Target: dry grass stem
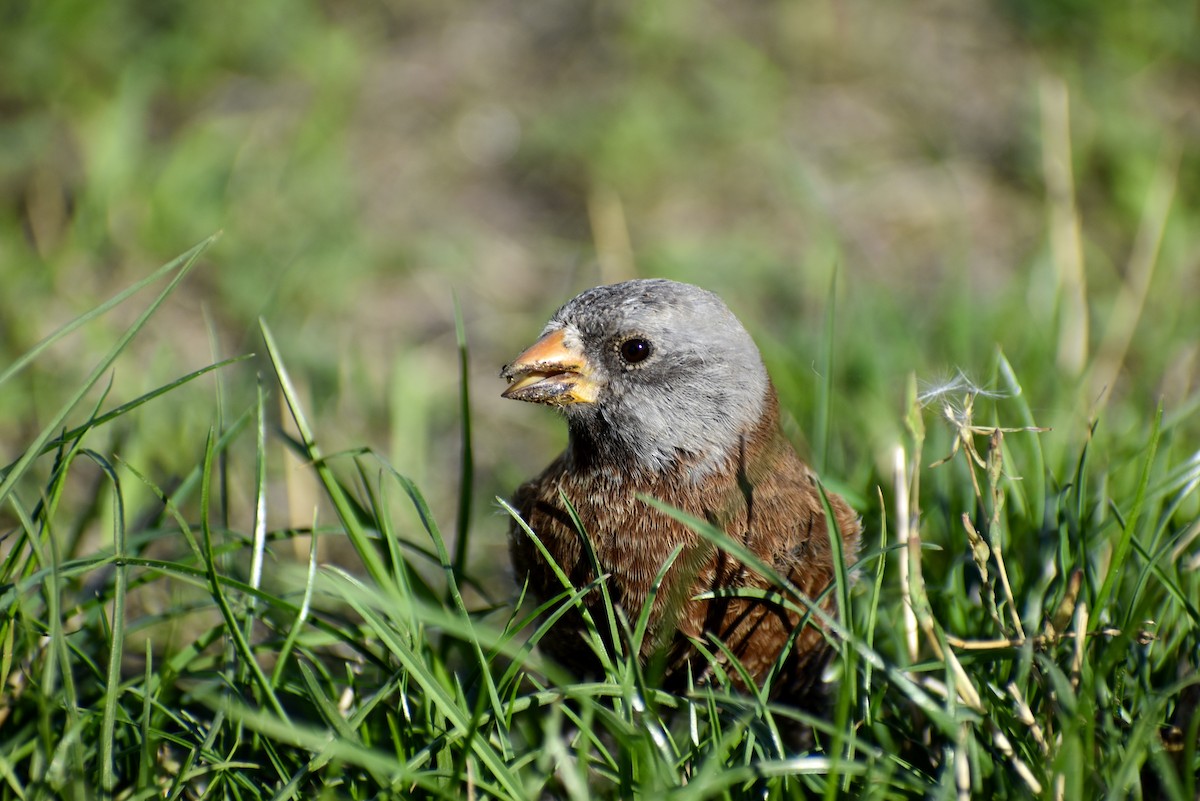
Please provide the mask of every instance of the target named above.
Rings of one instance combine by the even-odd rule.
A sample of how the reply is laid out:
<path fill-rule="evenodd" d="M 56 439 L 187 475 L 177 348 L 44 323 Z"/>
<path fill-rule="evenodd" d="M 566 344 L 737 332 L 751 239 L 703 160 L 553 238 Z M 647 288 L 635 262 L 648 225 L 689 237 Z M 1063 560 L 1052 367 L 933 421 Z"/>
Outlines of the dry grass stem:
<path fill-rule="evenodd" d="M 964 722 L 960 728 L 958 742 L 956 743 L 954 760 L 956 784 L 959 801 L 969 801 L 971 794 L 970 762 L 968 744 L 970 740 L 970 726 Z"/>
<path fill-rule="evenodd" d="M 606 187 L 599 186 L 589 193 L 587 200 L 587 210 L 600 269 L 601 283 L 614 283 L 633 278 L 637 275 L 633 249 L 623 203 L 617 193 Z"/>
<path fill-rule="evenodd" d="M 919 651 L 915 630 L 915 626 L 919 626 L 936 657 L 946 662 L 950 669 L 960 701 L 973 710 L 983 712 L 983 706 L 977 690 L 955 654 L 942 648 L 939 633 L 940 626 L 935 621 L 924 586 L 921 563 L 921 542 L 919 527 L 911 524 L 916 518 L 916 497 L 907 493 L 909 469 L 915 472 L 915 462 L 910 466 L 904 457 L 903 447 L 896 449 L 897 487 L 897 508 L 909 511 L 900 515 L 901 521 L 899 528 L 907 530 L 903 536 L 907 546 L 900 552 L 906 555 L 907 566 L 902 573 L 902 594 L 906 601 L 906 639 L 911 657 L 915 662 Z M 914 628 L 907 628 L 909 616 L 916 622 Z"/>
<path fill-rule="evenodd" d="M 1001 511 L 1004 503 L 1004 496 L 1000 483 L 1003 472 L 1003 441 L 1004 431 L 996 427 L 988 438 L 987 471 L 992 504 L 992 516 L 988 529 L 989 541 L 1000 579 L 1013 628 L 1019 638 L 1025 636 L 1003 556 L 1002 544 L 1003 540 Z"/>
<path fill-rule="evenodd" d="M 1088 360 L 1088 321 L 1087 292 L 1081 238 L 1081 225 L 1076 205 L 1070 130 L 1070 96 L 1066 83 L 1056 76 L 1046 76 L 1040 83 L 1041 132 L 1043 169 L 1047 195 L 1048 224 L 1059 299 L 1059 328 L 1057 361 L 1060 368 L 1073 376 L 1080 375 Z"/>
<path fill-rule="evenodd" d="M 1016 755 L 1007 737 L 997 727 L 992 726 L 993 741 L 1000 752 L 1009 759 L 1014 769 L 1021 778 L 1030 789 L 1035 796 L 1042 792 L 1042 787 L 1023 760 Z"/>
<path fill-rule="evenodd" d="M 968 514 L 963 514 L 963 522 L 971 548 L 971 555 L 983 581 L 982 597 L 990 615 L 1002 631 L 1006 628 L 1000 616 L 988 564 L 989 549 L 1003 593 L 1011 623 L 1011 627 L 1017 638 L 1023 640 L 1025 636 L 1003 554 L 1003 518 L 1004 492 L 1000 480 L 1005 476 L 1003 460 L 1003 436 L 1008 433 L 1026 432 L 1043 433 L 1047 428 L 1032 426 L 1010 428 L 974 425 L 974 400 L 979 395 L 990 395 L 963 378 L 945 386 L 925 393 L 921 398 L 924 403 L 940 402 L 942 415 L 954 429 L 953 445 L 949 454 L 931 465 L 936 467 L 951 461 L 960 451 L 964 454 L 974 493 L 980 506 L 984 507 L 984 494 L 976 475 L 976 467 L 986 472 L 991 512 L 984 537 L 977 531 Z M 988 436 L 986 455 L 980 454 L 975 441 L 978 436 Z M 960 403 L 954 400 L 953 391 L 965 389 Z"/>
<path fill-rule="evenodd" d="M 1072 662 L 1070 679 L 1073 689 L 1078 688 L 1082 672 L 1086 640 L 1086 636 L 1076 636 Z M 1075 631 L 1076 635 L 1087 632 L 1089 619 L 1088 608 L 1086 602 L 1080 602 L 1076 608 L 1075 623 Z"/>
<path fill-rule="evenodd" d="M 1105 406 L 1123 364 L 1134 334 L 1142 315 L 1149 289 L 1157 265 L 1168 217 L 1175 198 L 1180 155 L 1177 147 L 1167 147 L 1161 157 L 1148 192 L 1139 228 L 1122 284 L 1112 306 L 1104 336 L 1090 370 L 1089 397 L 1096 398 L 1092 416 Z"/>
<path fill-rule="evenodd" d="M 1063 641 L 1075 641 L 1082 638 L 1076 630 L 1058 633 L 1038 635 L 1031 638 L 964 639 L 947 633 L 945 637 L 947 644 L 960 651 L 988 651 L 1021 648 L 1030 643 L 1036 648 L 1043 649 Z M 1089 632 L 1083 632 L 1082 639 L 1101 637 L 1113 638 L 1125 634 L 1123 630 L 1111 627 L 1108 627 Z M 1140 644 L 1157 640 L 1157 635 L 1146 629 L 1139 629 L 1135 638 Z"/>
<path fill-rule="evenodd" d="M 1050 757 L 1050 748 L 1041 727 L 1037 722 L 1035 717 L 1019 688 L 1014 682 L 1010 682 L 1006 688 L 1009 694 L 1013 698 L 1019 720 L 1028 727 L 1032 736 L 1045 756 Z"/>

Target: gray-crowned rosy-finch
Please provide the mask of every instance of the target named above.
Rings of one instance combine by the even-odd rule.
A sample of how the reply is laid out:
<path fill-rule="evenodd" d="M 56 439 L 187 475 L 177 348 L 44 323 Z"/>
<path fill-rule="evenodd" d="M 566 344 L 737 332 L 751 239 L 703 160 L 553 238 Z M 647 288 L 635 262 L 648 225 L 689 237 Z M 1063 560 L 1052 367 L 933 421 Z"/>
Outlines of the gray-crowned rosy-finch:
<path fill-rule="evenodd" d="M 717 295 L 689 284 L 650 278 L 597 287 L 580 294 L 554 313 L 538 340 L 500 373 L 509 383 L 503 397 L 559 407 L 567 420 L 570 442 L 543 473 L 518 488 L 513 505 L 578 588 L 594 578 L 591 560 L 562 498 L 575 509 L 607 580 L 610 596 L 633 626 L 663 565 L 677 545 L 684 545 L 651 606 L 648 629 L 638 654 L 643 662 L 661 654 L 668 684 L 680 687 L 688 675 L 699 685 L 711 679 L 712 661 L 697 654 L 694 639 L 725 661 L 711 637 L 719 638 L 760 684 L 789 642 L 793 645 L 773 683 L 773 696 L 804 704 L 829 653 L 817 620 L 798 630 L 803 599 L 791 598 L 792 609 L 769 599 L 719 594 L 724 589 L 748 587 L 775 590 L 765 578 L 643 499 L 647 495 L 718 526 L 812 599 L 833 581 L 831 546 L 817 479 L 782 432 L 777 396 L 755 343 Z M 510 551 L 517 578 L 542 600 L 561 594 L 564 587 L 529 536 L 514 521 L 510 534 Z M 579 612 L 572 609 L 541 640 L 542 648 L 565 666 L 586 674 L 597 666 Z M 855 556 L 861 531 L 857 515 L 838 495 L 828 494 L 848 562 Z M 605 607 L 595 590 L 583 602 L 599 621 Z M 728 671 L 735 685 L 743 684 L 733 670 Z M 831 592 L 823 608 L 835 608 Z"/>

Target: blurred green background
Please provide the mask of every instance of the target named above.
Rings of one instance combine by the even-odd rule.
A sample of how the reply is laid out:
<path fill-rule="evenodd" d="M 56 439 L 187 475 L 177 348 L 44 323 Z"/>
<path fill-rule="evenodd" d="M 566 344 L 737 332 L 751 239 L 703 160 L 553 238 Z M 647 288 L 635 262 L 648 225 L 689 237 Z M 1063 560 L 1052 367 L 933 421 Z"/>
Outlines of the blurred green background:
<path fill-rule="evenodd" d="M 760 342 L 791 417 L 792 434 L 843 492 L 870 500 L 899 434 L 905 376 L 935 381 L 960 369 L 988 384 L 1000 346 L 1022 380 L 1052 453 L 1068 453 L 1099 415 L 1098 436 L 1146 428 L 1160 397 L 1170 412 L 1194 410 L 1198 384 L 1200 51 L 1196 3 L 1057 0 L 866 2 L 447 2 L 9 0 L 0 9 L 0 364 L 6 365 L 52 331 L 219 229 L 223 236 L 115 370 L 107 408 L 226 355 L 261 350 L 256 319 L 268 320 L 306 397 L 326 451 L 371 444 L 423 487 L 442 520 L 453 518 L 460 453 L 454 308 L 460 304 L 470 346 L 480 564 L 503 543 L 504 521 L 488 501 L 545 465 L 565 434 L 548 412 L 500 400 L 497 368 L 531 340 L 555 306 L 593 284 L 652 274 L 700 283 L 722 294 Z M 139 309 L 137 299 L 54 347 L 0 392 L 0 462 L 10 463 Z M 121 455 L 160 482 L 196 465 L 217 412 L 211 380 L 162 399 L 105 432 Z M 817 387 L 826 377 L 820 342 L 832 311 L 835 340 L 830 446 L 814 441 Z M 305 487 L 288 483 L 280 450 L 275 526 L 312 522 Z M 254 389 L 254 367 L 226 370 L 222 390 L 232 414 Z"/>

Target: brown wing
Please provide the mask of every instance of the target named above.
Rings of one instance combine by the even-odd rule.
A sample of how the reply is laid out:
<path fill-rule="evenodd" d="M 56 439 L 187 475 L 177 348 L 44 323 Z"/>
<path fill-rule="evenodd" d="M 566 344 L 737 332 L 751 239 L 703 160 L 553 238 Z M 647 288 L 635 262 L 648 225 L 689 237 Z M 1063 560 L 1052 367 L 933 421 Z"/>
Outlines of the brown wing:
<path fill-rule="evenodd" d="M 756 556 L 810 599 L 816 599 L 833 581 L 831 547 L 826 518 L 815 476 L 782 435 L 776 421 L 768 419 L 748 442 L 736 475 L 740 500 L 723 526 L 731 536 L 740 538 Z M 689 609 L 689 616 L 681 622 L 680 631 L 690 635 L 713 633 L 725 643 L 758 684 L 765 680 L 781 651 L 795 638 L 791 652 L 774 684 L 774 695 L 801 701 L 819 677 L 829 653 L 817 617 L 811 625 L 798 630 L 802 615 L 793 610 L 804 605 L 804 599 L 791 597 L 791 610 L 782 604 L 744 599 L 699 603 Z M 767 579 L 722 554 L 714 557 L 711 570 L 697 576 L 696 593 L 715 589 L 741 587 L 776 590 Z M 847 560 L 853 561 L 859 547 L 860 525 L 857 515 L 838 495 L 828 494 Z M 821 606 L 829 613 L 836 609 L 836 600 L 830 592 Z"/>

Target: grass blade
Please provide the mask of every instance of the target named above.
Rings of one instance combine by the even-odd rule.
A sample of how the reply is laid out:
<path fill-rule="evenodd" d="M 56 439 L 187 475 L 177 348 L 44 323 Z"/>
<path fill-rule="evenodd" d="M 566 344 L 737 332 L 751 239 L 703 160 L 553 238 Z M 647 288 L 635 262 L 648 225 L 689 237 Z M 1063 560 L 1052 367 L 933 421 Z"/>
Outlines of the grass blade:
<path fill-rule="evenodd" d="M 82 326 L 94 319 L 98 318 L 150 285 L 158 281 L 182 265 L 184 270 L 220 235 L 216 234 L 196 245 L 190 250 L 159 268 L 153 273 L 113 296 L 108 300 L 67 323 L 43 339 L 0 373 L 0 386 L 17 374 L 36 359 L 43 351 Z"/>
<path fill-rule="evenodd" d="M 301 438 L 301 444 L 334 507 L 350 541 L 370 576 L 378 586 L 384 588 L 393 586 L 389 579 L 383 560 L 360 520 L 351 501 L 337 480 L 317 445 L 313 431 L 300 404 L 297 392 L 283 361 L 278 347 L 265 320 L 260 320 L 260 328 L 268 353 L 288 407 Z"/>
<path fill-rule="evenodd" d="M 1096 600 L 1094 608 L 1098 612 L 1104 611 L 1123 578 L 1132 541 L 1141 515 L 1147 492 L 1160 438 L 1163 415 L 1163 407 L 1160 402 L 1155 417 L 1143 466 L 1131 509 L 1123 527 L 1118 541 L 1111 554 L 1107 571 Z M 1101 614 L 1096 614 L 1095 625 L 1099 626 L 1102 621 Z"/>
<path fill-rule="evenodd" d="M 88 455 L 98 464 L 111 481 L 113 489 L 113 560 L 115 571 L 114 587 L 112 597 L 112 613 L 109 655 L 107 671 L 107 686 L 101 720 L 100 750 L 101 786 L 109 793 L 116 788 L 118 780 L 113 752 L 116 718 L 121 692 L 121 667 L 124 654 L 126 615 L 126 597 L 128 582 L 128 566 L 126 562 L 126 537 L 124 501 L 118 476 L 110 463 L 98 454 L 88 451 Z"/>
<path fill-rule="evenodd" d="M 453 565 L 455 576 L 462 576 L 465 571 L 469 547 L 474 477 L 474 468 L 469 383 L 469 354 L 461 308 L 455 297 L 455 329 L 460 371 L 459 379 L 460 389 L 459 395 L 461 428 L 461 460 L 455 545 Z"/>
<path fill-rule="evenodd" d="M 216 555 L 212 542 L 211 507 L 211 487 L 215 455 L 215 432 L 210 431 L 206 445 L 201 494 L 201 529 L 203 536 L 203 552 L 205 569 L 209 584 L 209 590 L 224 620 L 226 630 L 232 639 L 236 651 L 243 664 L 250 672 L 259 688 L 266 696 L 275 712 L 286 721 L 288 717 L 271 684 L 263 672 L 246 639 L 226 598 L 216 567 Z"/>
<path fill-rule="evenodd" d="M 822 379 L 816 397 L 816 410 L 814 428 L 814 467 L 819 475 L 827 471 L 831 431 L 831 423 L 833 399 L 833 379 L 836 309 L 836 300 L 838 269 L 836 263 L 831 272 L 828 294 L 824 307 L 825 317 L 822 339 L 821 361 L 819 372 Z"/>
<path fill-rule="evenodd" d="M 196 260 L 214 240 L 214 235 L 174 260 L 159 271 L 156 276 L 169 274 L 174 270 L 174 275 L 168 284 L 126 330 L 108 352 L 95 366 L 74 394 L 52 415 L 50 421 L 34 439 L 14 465 L 7 469 L 0 481 L 0 506 L 4 502 L 20 479 L 41 454 L 55 432 L 60 430 L 67 416 L 99 380 L 161 305 L 188 273 Z"/>

